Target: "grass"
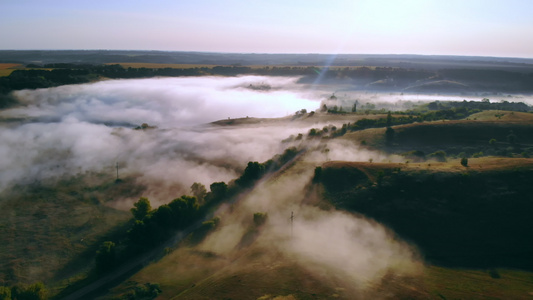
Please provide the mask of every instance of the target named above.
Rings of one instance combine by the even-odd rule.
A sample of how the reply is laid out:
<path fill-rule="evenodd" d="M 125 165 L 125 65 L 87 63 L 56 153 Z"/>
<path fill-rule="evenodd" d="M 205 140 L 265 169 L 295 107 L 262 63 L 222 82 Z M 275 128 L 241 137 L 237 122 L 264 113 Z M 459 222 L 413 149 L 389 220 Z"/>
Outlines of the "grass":
<path fill-rule="evenodd" d="M 146 267 L 108 294 L 105 299 L 117 297 L 128 292 L 136 285 L 147 283 L 159 283 L 163 292 L 157 299 L 272 299 L 285 296 L 294 299 L 353 299 L 357 294 L 365 298 L 381 298 L 393 295 L 395 299 L 526 299 L 533 295 L 533 272 L 507 269 L 486 270 L 450 268 L 427 265 L 420 274 L 412 277 L 403 277 L 387 276 L 364 292 L 350 291 L 326 272 L 321 275 L 309 273 L 283 256 L 270 256 L 264 252 L 255 250 L 242 253 L 238 256 L 226 257 L 180 248 L 159 261 Z M 500 278 L 494 278 L 496 273 Z"/>
<path fill-rule="evenodd" d="M 530 299 L 533 295 L 533 273 L 524 271 L 505 269 L 482 270 L 455 269 L 433 266 L 428 266 L 425 271 L 424 286 L 433 299 Z"/>
<path fill-rule="evenodd" d="M 113 239 L 114 230 L 130 219 L 130 213 L 114 209 L 105 204 L 111 200 L 129 196 L 139 193 L 139 188 L 132 186 L 133 182 L 126 180 L 119 184 L 115 183 L 112 177 L 93 174 L 64 180 L 52 186 L 36 184 L 20 187 L 9 193 L 4 192 L 0 205 L 0 211 L 4 212 L 3 217 L 0 221 L 0 262 L 0 282 L 10 285 L 16 283 L 30 283 L 41 280 L 52 290 L 79 277 L 91 267 L 93 257 L 98 246 L 104 239 Z"/>
<path fill-rule="evenodd" d="M 270 295 L 266 299 L 271 299 L 277 296 L 287 296 L 291 295 L 296 299 L 317 299 L 327 298 L 339 292 L 333 287 L 328 284 L 328 280 L 319 276 L 311 275 L 289 259 L 277 255 L 273 255 L 255 248 L 254 250 L 245 250 L 231 256 L 219 256 L 209 253 L 196 251 L 192 249 L 181 248 L 168 255 L 160 261 L 149 266 L 142 270 L 120 286 L 114 289 L 105 299 L 122 295 L 137 284 L 143 284 L 147 282 L 160 284 L 163 293 L 157 299 L 256 299 Z"/>
<path fill-rule="evenodd" d="M 9 76 L 14 70 L 18 69 L 22 69 L 25 67 L 20 64 L 12 63 L 0 63 L 0 77 L 7 76 Z"/>
<path fill-rule="evenodd" d="M 375 149 L 397 154 L 415 150 L 423 151 L 426 155 L 441 150 L 446 152 L 450 156 L 455 157 L 464 152 L 469 157 L 481 151 L 483 155 L 514 156 L 519 156 L 523 153 L 533 154 L 533 114 L 528 113 L 496 111 L 485 111 L 471 116 L 466 120 L 425 122 L 394 126 L 394 135 L 392 146 L 385 146 L 385 128 L 370 129 L 348 133 L 341 138 L 352 141 L 359 145 L 364 140 L 368 148 Z M 516 138 L 516 143 L 512 144 L 507 140 L 512 131 Z M 498 141 L 493 145 L 488 144 L 491 139 Z"/>

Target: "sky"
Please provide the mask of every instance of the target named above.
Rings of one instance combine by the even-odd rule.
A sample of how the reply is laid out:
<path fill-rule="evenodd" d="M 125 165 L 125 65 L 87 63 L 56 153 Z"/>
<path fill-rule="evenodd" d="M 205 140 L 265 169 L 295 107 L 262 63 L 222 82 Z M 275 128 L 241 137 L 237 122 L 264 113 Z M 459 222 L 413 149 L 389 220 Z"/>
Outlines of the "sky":
<path fill-rule="evenodd" d="M 102 49 L 226 52 L 247 53 L 319 53 L 464 55 L 533 58 L 533 1 L 527 0 L 417 0 L 390 1 L 368 0 L 268 0 L 226 1 L 204 0 L 187 1 L 157 0 L 144 1 L 136 0 L 125 1 L 101 0 L 0 0 L 0 49 Z"/>

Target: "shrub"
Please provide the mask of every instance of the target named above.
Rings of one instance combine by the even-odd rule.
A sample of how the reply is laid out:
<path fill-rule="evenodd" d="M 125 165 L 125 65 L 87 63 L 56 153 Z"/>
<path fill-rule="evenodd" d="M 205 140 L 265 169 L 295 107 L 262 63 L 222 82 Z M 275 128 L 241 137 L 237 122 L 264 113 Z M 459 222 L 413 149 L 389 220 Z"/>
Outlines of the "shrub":
<path fill-rule="evenodd" d="M 464 156 L 461 160 L 461 165 L 465 167 L 468 167 L 468 159 L 465 157 Z"/>
<path fill-rule="evenodd" d="M 258 213 L 254 213 L 253 217 L 253 221 L 255 226 L 258 227 L 262 226 L 266 222 L 268 218 L 268 214 L 266 213 L 256 212 Z"/>
<path fill-rule="evenodd" d="M 10 300 L 11 298 L 11 289 L 9 287 L 1 286 L 0 287 L 0 300 Z"/>
<path fill-rule="evenodd" d="M 98 272 L 102 273 L 111 270 L 115 266 L 116 260 L 115 247 L 115 243 L 108 241 L 104 241 L 100 246 L 96 256 L 96 268 Z"/>
<path fill-rule="evenodd" d="M 474 153 L 472 156 L 472 157 L 477 158 L 481 157 L 485 154 L 481 151 L 480 152 Z"/>
<path fill-rule="evenodd" d="M 437 161 L 442 162 L 446 162 L 446 152 L 441 150 L 439 151 L 437 151 L 428 155 L 428 157 Z"/>

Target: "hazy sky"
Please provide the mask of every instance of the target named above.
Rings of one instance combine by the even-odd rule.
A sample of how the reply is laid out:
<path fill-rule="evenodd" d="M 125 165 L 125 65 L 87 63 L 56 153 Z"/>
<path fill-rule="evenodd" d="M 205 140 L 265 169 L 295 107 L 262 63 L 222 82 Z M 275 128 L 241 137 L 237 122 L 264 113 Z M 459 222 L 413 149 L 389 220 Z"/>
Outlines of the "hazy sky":
<path fill-rule="evenodd" d="M 389 1 L 365 0 L 339 1 L 327 0 L 249 0 L 245 1 L 229 0 L 224 1 L 206 0 L 182 1 L 168 0 L 124 1 L 102 0 L 0 0 L 0 49 L 118 49 L 272 53 L 370 53 L 437 54 L 524 57 L 533 58 L 533 1 L 527 0 L 393 0 Z"/>

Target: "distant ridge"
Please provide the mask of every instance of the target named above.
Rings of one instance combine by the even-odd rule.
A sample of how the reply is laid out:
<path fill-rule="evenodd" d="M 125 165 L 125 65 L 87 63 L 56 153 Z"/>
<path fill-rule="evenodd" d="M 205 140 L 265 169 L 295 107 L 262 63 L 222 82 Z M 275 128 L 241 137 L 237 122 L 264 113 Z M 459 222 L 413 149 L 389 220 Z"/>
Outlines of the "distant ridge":
<path fill-rule="evenodd" d="M 471 68 L 533 72 L 533 59 L 521 58 L 486 57 L 466 56 L 398 54 L 281 54 L 197 52 L 121 50 L 0 50 L 0 63 L 19 63 L 23 64 L 36 63 L 44 64 L 51 63 L 88 63 L 92 64 L 115 63 L 158 63 L 191 64 L 240 65 L 244 66 L 255 65 L 321 66 L 367 66 L 394 67 L 435 70 L 445 68 Z"/>

